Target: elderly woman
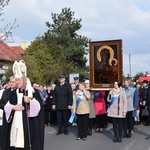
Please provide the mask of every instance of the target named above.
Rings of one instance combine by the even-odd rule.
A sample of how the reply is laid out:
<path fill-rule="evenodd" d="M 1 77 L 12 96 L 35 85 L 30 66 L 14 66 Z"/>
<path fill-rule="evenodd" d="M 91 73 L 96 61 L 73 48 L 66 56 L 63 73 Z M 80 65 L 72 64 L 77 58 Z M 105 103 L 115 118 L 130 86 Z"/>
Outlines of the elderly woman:
<path fill-rule="evenodd" d="M 90 81 L 89 80 L 85 80 L 84 82 L 86 90 L 88 90 L 90 92 L 91 96 L 91 97 L 88 102 L 89 102 L 90 111 L 88 125 L 88 135 L 92 135 L 92 128 L 94 120 L 94 119 L 96 116 L 95 117 L 94 103 L 94 91 L 91 91 L 90 88 Z"/>
<path fill-rule="evenodd" d="M 125 91 L 122 89 L 120 81 L 115 81 L 114 84 L 114 88 L 109 92 L 108 96 L 107 101 L 110 102 L 110 106 L 108 108 L 107 113 L 108 111 L 108 116 L 112 118 L 113 126 L 114 135 L 114 139 L 113 142 L 122 142 L 122 119 L 126 117 L 127 109 L 127 97 Z"/>
<path fill-rule="evenodd" d="M 88 100 L 90 99 L 90 93 L 89 91 L 85 89 L 85 87 L 84 83 L 79 83 L 79 89 L 76 93 L 76 101 L 74 103 L 74 113 L 78 114 L 77 115 L 78 123 L 78 135 L 77 140 L 82 140 L 80 139 L 86 140 L 87 136 L 88 126 L 88 122 L 90 110 L 89 104 Z"/>

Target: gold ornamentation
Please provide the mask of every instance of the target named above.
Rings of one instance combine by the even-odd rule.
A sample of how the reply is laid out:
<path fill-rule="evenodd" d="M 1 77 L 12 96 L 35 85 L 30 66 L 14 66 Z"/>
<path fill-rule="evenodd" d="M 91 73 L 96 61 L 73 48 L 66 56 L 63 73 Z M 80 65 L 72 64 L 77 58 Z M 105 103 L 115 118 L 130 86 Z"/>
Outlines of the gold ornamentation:
<path fill-rule="evenodd" d="M 101 55 L 100 55 L 102 50 L 105 49 L 106 49 L 110 52 L 109 65 L 112 66 L 112 61 L 116 62 L 115 63 L 114 66 L 118 65 L 117 64 L 117 61 L 114 57 L 114 52 L 112 48 L 109 46 L 105 45 L 101 47 L 100 47 L 97 52 L 97 58 L 99 62 L 103 61 L 101 59 Z"/>
<path fill-rule="evenodd" d="M 13 69 L 12 67 L 14 76 L 18 78 L 19 77 L 26 77 L 27 75 L 27 71 L 26 66 L 24 60 L 20 60 L 19 62 L 15 61 L 13 65 Z"/>

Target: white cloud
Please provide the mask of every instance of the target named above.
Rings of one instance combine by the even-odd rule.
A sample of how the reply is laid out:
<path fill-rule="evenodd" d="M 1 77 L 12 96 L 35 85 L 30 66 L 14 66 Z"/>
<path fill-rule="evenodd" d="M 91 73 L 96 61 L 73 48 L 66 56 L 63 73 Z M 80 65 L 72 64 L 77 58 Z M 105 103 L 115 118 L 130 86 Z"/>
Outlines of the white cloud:
<path fill-rule="evenodd" d="M 139 54 L 136 54 L 130 55 L 131 67 L 131 75 L 133 75 L 133 76 L 137 73 L 142 71 L 144 74 L 146 71 L 150 72 L 150 67 L 149 63 L 150 63 L 149 59 L 150 57 L 150 53 L 146 54 L 142 54 L 143 53 Z M 130 68 L 129 59 L 129 55 L 123 55 L 123 67 L 125 69 L 123 69 L 126 76 L 129 72 L 130 74 Z"/>
<path fill-rule="evenodd" d="M 1 22 L 1 26 L 9 22 L 12 22 L 13 19 L 16 18 L 20 28 L 14 29 L 13 33 L 16 38 L 16 43 L 19 43 L 21 41 L 26 41 L 28 42 L 34 40 L 36 36 L 43 34 L 47 29 L 45 22 L 47 21 L 52 22 L 51 13 L 60 13 L 62 8 L 66 7 L 70 7 L 75 13 L 75 18 L 82 18 L 82 28 L 77 32 L 80 34 L 88 37 L 94 41 L 99 41 L 117 39 L 123 39 L 123 54 L 126 60 L 127 60 L 129 53 L 134 59 L 132 60 L 133 70 L 133 74 L 141 70 L 145 71 L 150 70 L 147 64 L 150 64 L 150 58 L 148 60 L 150 43 L 149 39 L 150 33 L 149 27 L 150 23 L 150 0 L 127 0 L 123 1 L 119 0 L 107 0 L 103 1 L 99 0 L 85 0 L 81 2 L 81 0 L 42 0 L 44 1 L 38 0 L 11 0 L 9 5 L 4 8 L 5 15 L 3 16 L 6 22 Z M 129 71 L 127 63 L 129 61 L 124 61 L 125 72 Z M 138 66 L 134 65 L 134 62 L 138 63 Z"/>

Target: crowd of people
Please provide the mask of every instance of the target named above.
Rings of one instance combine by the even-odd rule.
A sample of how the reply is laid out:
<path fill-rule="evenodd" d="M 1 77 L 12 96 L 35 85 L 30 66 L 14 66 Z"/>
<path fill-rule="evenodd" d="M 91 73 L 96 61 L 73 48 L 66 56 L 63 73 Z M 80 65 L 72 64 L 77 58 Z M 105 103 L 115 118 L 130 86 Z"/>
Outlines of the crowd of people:
<path fill-rule="evenodd" d="M 24 118 L 27 114 L 23 112 L 23 118 L 19 117 L 23 120 L 21 125 L 24 127 L 24 123 L 29 124 L 30 134 L 35 134 L 36 138 L 39 136 L 43 137 L 44 127 L 50 126 L 52 127 L 57 126 L 58 129 L 56 135 L 59 135 L 63 133 L 67 136 L 69 134 L 68 125 L 77 126 L 77 136 L 76 140 L 87 140 L 87 136 L 91 136 L 93 127 L 95 131 L 100 133 L 105 132 L 105 128 L 107 128 L 108 123 L 112 123 L 114 136 L 113 141 L 114 143 L 118 142 L 122 142 L 122 138 L 131 138 L 134 131 L 134 126 L 142 124 L 146 126 L 150 126 L 150 86 L 149 82 L 145 80 L 141 83 L 137 80 L 135 84 L 132 83 L 130 78 L 126 78 L 123 84 L 119 81 L 116 80 L 114 83 L 114 88 L 110 89 L 110 91 L 98 90 L 100 91 L 92 91 L 90 88 L 90 82 L 88 78 L 79 83 L 79 77 L 74 77 L 74 83 L 69 84 L 66 80 L 66 76 L 62 74 L 58 76 L 59 84 L 45 85 L 34 83 L 32 87 L 34 87 L 27 90 L 33 90 L 35 94 L 31 96 L 36 99 L 34 104 L 31 103 L 32 99 L 27 96 L 20 95 L 21 92 L 20 89 L 25 90 L 22 86 L 23 86 L 23 81 L 14 76 L 10 76 L 10 80 L 7 84 L 3 84 L 0 91 L 0 97 L 1 101 L 0 106 L 1 110 L 4 110 L 4 113 L 0 113 L 0 120 L 4 122 L 0 124 L 0 134 L 5 134 L 1 132 L 4 131 L 11 132 L 2 139 L 1 138 L 3 136 L 0 136 L 0 141 L 3 140 L 1 144 L 3 149 L 7 149 L 14 150 L 22 148 L 22 146 L 30 145 L 29 141 L 28 143 L 24 142 L 21 146 L 18 138 L 17 145 L 13 137 L 14 133 L 10 128 L 20 128 L 14 122 L 19 121 L 14 118 L 20 116 L 20 111 L 24 112 L 26 108 L 25 103 L 21 104 L 13 100 L 18 98 L 18 95 L 24 97 L 24 101 L 28 104 L 30 103 L 30 114 L 32 109 L 32 107 L 37 110 L 37 112 L 33 112 L 33 116 L 25 121 Z M 34 123 L 37 123 L 40 122 L 37 128 L 41 128 L 41 131 L 33 130 Z M 38 150 L 34 143 L 31 138 L 33 148 L 34 147 Z M 23 128 L 23 134 L 25 134 L 26 128 Z M 42 150 L 43 142 L 40 146 L 40 150 Z M 25 135 L 24 138 L 30 137 L 30 135 Z M 40 143 L 44 138 L 39 139 Z M 14 111 L 9 111 L 10 107 Z M 17 91 L 17 97 L 14 91 Z M 11 126 L 12 127 L 8 127 L 10 123 L 11 122 Z M 12 119 L 16 121 L 10 122 Z M 37 134 L 34 132 L 41 132 Z M 15 111 L 15 115 L 12 113 Z"/>

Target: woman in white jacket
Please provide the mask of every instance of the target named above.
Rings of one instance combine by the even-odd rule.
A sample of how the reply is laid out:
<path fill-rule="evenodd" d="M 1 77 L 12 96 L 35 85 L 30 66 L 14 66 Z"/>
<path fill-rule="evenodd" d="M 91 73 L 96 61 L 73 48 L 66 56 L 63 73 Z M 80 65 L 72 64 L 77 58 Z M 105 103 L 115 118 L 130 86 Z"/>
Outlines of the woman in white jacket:
<path fill-rule="evenodd" d="M 109 92 L 108 96 L 107 101 L 110 102 L 110 106 L 108 108 L 107 113 L 108 111 L 108 116 L 112 118 L 113 126 L 114 135 L 114 139 L 113 142 L 122 142 L 122 119 L 126 117 L 127 109 L 127 99 L 125 91 L 122 89 L 120 81 L 115 81 L 114 84 L 114 88 Z"/>

